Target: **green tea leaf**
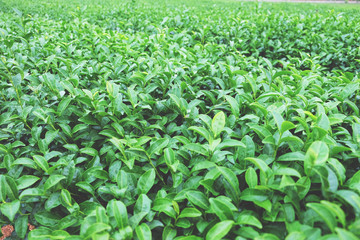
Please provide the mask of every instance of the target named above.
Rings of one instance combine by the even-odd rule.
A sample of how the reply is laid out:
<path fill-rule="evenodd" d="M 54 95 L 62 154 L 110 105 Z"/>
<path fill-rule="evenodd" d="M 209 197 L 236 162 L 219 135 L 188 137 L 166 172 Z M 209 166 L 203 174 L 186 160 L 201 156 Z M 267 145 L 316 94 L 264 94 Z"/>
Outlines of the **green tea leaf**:
<path fill-rule="evenodd" d="M 354 191 L 346 190 L 338 190 L 336 193 L 342 200 L 346 202 L 354 208 L 356 214 L 360 214 L 360 196 L 356 193 Z"/>
<path fill-rule="evenodd" d="M 240 191 L 239 182 L 234 172 L 227 168 L 223 167 L 216 167 L 223 176 L 229 184 L 231 186 L 233 193 L 234 191 L 234 196 L 235 196 L 233 200 L 236 202 L 237 202 L 240 196 Z"/>
<path fill-rule="evenodd" d="M 344 229 L 338 228 L 335 229 L 340 240 L 354 240 L 358 239 L 358 237 L 352 233 Z"/>
<path fill-rule="evenodd" d="M 0 175 L 0 200 L 3 202 L 7 201 L 6 200 L 7 192 L 6 188 L 7 186 L 6 179 L 4 175 Z"/>
<path fill-rule="evenodd" d="M 120 228 L 118 229 L 122 229 L 128 226 L 128 216 L 126 207 L 123 202 L 114 200 L 110 201 L 112 202 L 109 202 L 107 207 L 107 211 L 110 216 L 114 216 L 118 227 Z"/>
<path fill-rule="evenodd" d="M 210 205 L 209 202 L 206 197 L 202 192 L 193 190 L 189 190 L 191 191 L 187 191 L 186 194 L 187 199 L 194 205 L 206 210 L 208 209 Z"/>
<path fill-rule="evenodd" d="M 246 172 L 245 174 L 245 178 L 247 185 L 248 183 L 249 188 L 254 188 L 258 183 L 258 177 L 255 170 L 253 169 L 255 168 L 249 167 Z"/>
<path fill-rule="evenodd" d="M 224 112 L 218 112 L 214 117 L 211 124 L 211 129 L 214 135 L 214 138 L 218 138 L 217 137 L 223 130 L 225 126 L 225 116 Z"/>
<path fill-rule="evenodd" d="M 46 181 L 44 185 L 44 189 L 45 191 L 49 189 L 59 183 L 61 180 L 66 179 L 66 177 L 61 175 L 51 175 Z"/>
<path fill-rule="evenodd" d="M 153 187 L 155 180 L 155 175 L 156 177 L 155 171 L 154 169 L 150 169 L 141 176 L 138 181 L 137 187 L 140 193 L 147 194 L 148 191 Z"/>
<path fill-rule="evenodd" d="M 296 126 L 292 123 L 288 121 L 283 121 L 280 128 L 280 134 L 282 134 L 289 130 L 296 128 Z"/>
<path fill-rule="evenodd" d="M 234 224 L 234 221 L 230 220 L 225 220 L 227 221 L 222 221 L 214 225 L 208 232 L 206 236 L 206 240 L 219 240 L 226 236 L 231 229 Z"/>
<path fill-rule="evenodd" d="M 319 203 L 307 203 L 307 205 L 306 206 L 314 210 L 323 220 L 327 225 L 332 232 L 336 231 L 335 230 L 336 224 L 336 219 L 330 210 L 325 206 Z"/>
<path fill-rule="evenodd" d="M 164 155 L 165 161 L 168 167 L 174 172 L 176 172 L 179 161 L 176 161 L 176 159 L 175 152 L 170 148 L 166 148 L 164 151 Z"/>
<path fill-rule="evenodd" d="M 240 113 L 239 114 L 240 108 L 240 107 L 238 103 L 233 97 L 226 95 L 225 96 L 226 101 L 230 104 L 232 114 L 237 118 L 239 117 Z"/>
<path fill-rule="evenodd" d="M 20 201 L 18 200 L 14 200 L 14 201 L 7 203 L 2 203 L 0 207 L 1 213 L 7 217 L 10 221 L 11 222 L 13 222 L 16 214 L 19 211 L 20 207 Z"/>
<path fill-rule="evenodd" d="M 57 110 L 57 112 L 60 114 L 58 115 L 62 115 L 62 114 L 64 111 L 69 105 L 71 101 L 71 98 L 67 97 L 68 98 L 63 98 L 59 104 Z"/>
<path fill-rule="evenodd" d="M 211 136 L 209 132 L 209 131 L 202 127 L 191 126 L 191 127 L 188 128 L 188 129 L 193 131 L 197 133 L 203 137 L 209 142 L 211 138 Z"/>
<path fill-rule="evenodd" d="M 152 238 L 151 231 L 148 225 L 144 223 L 142 223 L 142 224 L 136 227 L 135 230 L 137 236 L 139 240 L 151 240 Z"/>
<path fill-rule="evenodd" d="M 89 239 L 96 235 L 95 234 L 110 230 L 112 228 L 108 225 L 103 223 L 93 223 L 87 230 L 85 234 L 84 235 L 84 239 Z"/>
<path fill-rule="evenodd" d="M 189 150 L 205 156 L 209 156 L 207 155 L 209 154 L 207 149 L 201 145 L 199 144 L 193 143 L 191 143 L 186 145 L 183 147 Z"/>
<path fill-rule="evenodd" d="M 62 189 L 61 192 L 61 196 L 63 201 L 66 207 L 67 206 L 72 206 L 72 199 L 69 191 L 65 189 Z"/>
<path fill-rule="evenodd" d="M 48 172 L 49 168 L 49 164 L 48 163 L 44 157 L 39 155 L 34 155 L 33 158 L 38 167 L 40 167 L 44 172 Z"/>
<path fill-rule="evenodd" d="M 212 211 L 218 216 L 221 221 L 229 220 L 233 220 L 234 218 L 232 210 L 225 204 L 221 201 L 218 199 L 210 198 L 209 203 L 210 201 L 210 206 Z"/>
<path fill-rule="evenodd" d="M 20 201 L 21 200 L 25 197 L 30 197 L 39 196 L 43 195 L 43 191 L 37 188 L 29 188 L 27 189 L 26 189 L 22 192 L 21 193 L 19 197 Z"/>
<path fill-rule="evenodd" d="M 240 213 L 239 217 L 237 219 L 236 224 L 245 225 L 249 225 L 254 226 L 260 229 L 263 227 L 260 221 L 253 215 L 249 211 L 245 211 L 245 212 Z"/>
<path fill-rule="evenodd" d="M 21 238 L 25 238 L 26 232 L 27 234 L 28 226 L 28 216 L 22 215 L 24 216 L 19 216 L 15 221 L 15 226 L 14 226 L 16 230 L 17 235 Z"/>
<path fill-rule="evenodd" d="M 200 211 L 195 208 L 186 208 L 182 210 L 180 216 L 179 214 L 179 218 L 188 218 L 186 217 L 193 218 L 199 217 L 203 214 Z"/>
<path fill-rule="evenodd" d="M 317 141 L 312 143 L 306 153 L 304 161 L 304 167 L 307 174 L 310 174 L 311 169 L 315 166 L 324 164 L 328 160 L 329 154 L 329 149 L 325 142 Z"/>
<path fill-rule="evenodd" d="M 169 142 L 169 140 L 167 139 L 159 139 L 157 140 L 151 144 L 149 149 L 147 151 L 150 157 L 157 152 L 161 150 L 167 146 Z"/>

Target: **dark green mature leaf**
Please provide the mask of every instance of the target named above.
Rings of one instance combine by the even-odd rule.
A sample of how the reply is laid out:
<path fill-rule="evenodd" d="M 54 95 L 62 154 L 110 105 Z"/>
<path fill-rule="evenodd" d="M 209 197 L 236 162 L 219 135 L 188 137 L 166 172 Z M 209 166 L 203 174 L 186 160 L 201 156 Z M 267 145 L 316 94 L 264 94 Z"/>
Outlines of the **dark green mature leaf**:
<path fill-rule="evenodd" d="M 259 202 L 263 202 L 267 200 L 268 198 L 268 197 L 265 192 L 257 189 L 246 189 L 242 192 L 241 199 L 241 200 L 248 201 Z"/>
<path fill-rule="evenodd" d="M 354 208 L 356 214 L 360 214 L 360 198 L 359 194 L 355 193 L 354 191 L 346 190 L 338 190 L 336 193 L 342 200 L 346 202 Z"/>
<path fill-rule="evenodd" d="M 203 137 L 209 142 L 211 138 L 210 132 L 204 128 L 202 127 L 193 126 L 188 128 L 190 129 L 188 130 L 191 130 L 197 133 Z"/>
<path fill-rule="evenodd" d="M 39 155 L 34 155 L 33 158 L 38 167 L 42 169 L 45 172 L 47 172 L 49 168 L 49 164 L 48 163 L 44 157 Z"/>
<path fill-rule="evenodd" d="M 150 157 L 157 152 L 161 150 L 167 146 L 169 142 L 169 139 L 159 139 L 157 140 L 151 144 L 149 149 L 147 151 Z"/>
<path fill-rule="evenodd" d="M 86 191 L 87 192 L 88 192 L 92 195 L 94 195 L 94 191 L 93 186 L 86 182 L 79 182 L 75 184 L 77 185 L 76 186 Z"/>
<path fill-rule="evenodd" d="M 201 145 L 199 144 L 193 143 L 191 143 L 184 146 L 184 147 L 189 150 L 202 155 L 207 156 L 209 155 L 207 154 L 209 154 L 207 149 Z"/>
<path fill-rule="evenodd" d="M 231 139 L 225 139 L 225 140 L 221 142 L 218 146 L 218 147 L 221 151 L 224 148 L 235 147 L 239 147 L 246 148 L 246 145 L 242 142 L 237 140 Z"/>
<path fill-rule="evenodd" d="M 194 235 L 191 235 L 187 236 L 181 236 L 174 239 L 178 240 L 199 240 L 204 238 L 202 238 Z"/>
<path fill-rule="evenodd" d="M 153 169 L 151 169 L 146 172 L 139 178 L 137 186 L 139 190 L 140 193 L 147 194 L 148 191 L 153 187 L 155 180 L 155 175 L 156 177 L 155 170 Z"/>
<path fill-rule="evenodd" d="M 29 232 L 28 238 L 29 237 L 31 239 L 37 239 L 35 238 L 42 239 L 48 239 L 52 236 L 51 235 L 52 230 L 47 228 L 42 228 L 38 229 L 35 229 Z"/>
<path fill-rule="evenodd" d="M 95 235 L 95 234 L 110 230 L 112 228 L 108 225 L 103 223 L 94 223 L 89 227 L 84 235 L 84 239 L 90 239 L 96 236 Z"/>
<path fill-rule="evenodd" d="M 223 176 L 229 184 L 230 185 L 232 190 L 234 193 L 234 199 L 232 199 L 236 202 L 238 202 L 240 195 L 240 191 L 239 182 L 237 178 L 237 177 L 234 172 L 227 168 L 223 167 L 216 167 Z"/>
<path fill-rule="evenodd" d="M 336 216 L 339 222 L 345 227 L 346 223 L 346 218 L 345 214 L 339 205 L 324 200 L 320 202 L 322 203 L 321 204 L 327 207 L 327 209 L 331 211 L 332 212 L 334 216 Z"/>
<path fill-rule="evenodd" d="M 6 200 L 7 193 L 6 186 L 7 185 L 5 176 L 4 175 L 0 175 L 0 200 L 3 202 L 7 201 Z"/>
<path fill-rule="evenodd" d="M 301 152 L 289 152 L 291 153 L 287 153 L 282 155 L 278 158 L 277 157 L 277 161 L 304 161 L 305 157 L 305 154 Z"/>
<path fill-rule="evenodd" d="M 352 233 L 344 229 L 338 228 L 335 229 L 340 240 L 353 240 L 358 239 L 358 237 Z"/>
<path fill-rule="evenodd" d="M 179 161 L 176 160 L 175 152 L 170 148 L 166 148 L 164 151 L 164 155 L 165 161 L 169 168 L 174 172 L 176 172 Z"/>
<path fill-rule="evenodd" d="M 260 171 L 264 173 L 268 176 L 272 173 L 272 171 L 268 166 L 262 159 L 256 158 L 252 158 L 248 157 L 250 158 L 245 158 L 245 160 L 252 162 L 256 167 L 260 169 Z"/>
<path fill-rule="evenodd" d="M 296 126 L 292 123 L 287 121 L 283 121 L 281 124 L 280 130 L 280 134 L 282 134 L 286 132 L 288 130 L 296 128 Z"/>
<path fill-rule="evenodd" d="M 236 224 L 245 225 L 251 225 L 256 227 L 260 229 L 263 227 L 261 223 L 251 212 L 246 211 L 241 213 L 240 214 L 236 221 Z"/>
<path fill-rule="evenodd" d="M 254 188 L 258 183 L 258 177 L 255 170 L 253 169 L 255 168 L 249 167 L 246 172 L 245 174 L 245 178 L 247 185 L 248 183 L 249 188 Z"/>
<path fill-rule="evenodd" d="M 128 226 L 128 220 L 127 211 L 126 207 L 123 202 L 119 201 L 113 200 L 108 204 L 107 209 L 107 211 L 110 216 L 114 216 L 118 227 L 120 228 L 118 229 L 122 229 Z"/>
<path fill-rule="evenodd" d="M 199 217 L 203 214 L 200 211 L 195 208 L 186 208 L 182 210 L 180 216 L 179 214 L 179 218 L 188 218 L 186 217 L 192 218 Z"/>
<path fill-rule="evenodd" d="M 139 240 L 151 240 L 152 238 L 151 231 L 148 225 L 144 223 L 142 223 L 142 224 L 136 227 L 135 230 L 137 236 Z"/>
<path fill-rule="evenodd" d="M 134 212 L 135 214 L 140 213 L 146 213 L 146 214 L 150 212 L 151 205 L 151 201 L 147 195 L 143 194 L 141 194 L 138 199 L 135 205 Z"/>
<path fill-rule="evenodd" d="M 71 195 L 69 191 L 65 189 L 62 189 L 61 192 L 61 196 L 62 200 L 66 207 L 67 206 L 72 206 L 72 200 Z"/>
<path fill-rule="evenodd" d="M 14 227 L 16 230 L 17 235 L 21 238 L 25 238 L 26 232 L 27 234 L 28 226 L 28 216 L 22 215 L 24 216 L 19 216 L 15 221 L 15 225 Z"/>
<path fill-rule="evenodd" d="M 334 232 L 337 224 L 336 223 L 336 219 L 335 217 L 329 209 L 325 206 L 321 204 L 317 203 L 308 203 L 307 206 L 308 207 L 314 210 L 323 220 L 327 225 L 332 232 Z"/>
<path fill-rule="evenodd" d="M 206 197 L 202 192 L 193 190 L 190 190 L 185 193 L 186 195 L 188 200 L 194 205 L 206 210 L 208 209 L 210 205 L 209 202 Z"/>
<path fill-rule="evenodd" d="M 14 201 L 7 203 L 2 203 L 0 207 L 1 213 L 7 217 L 10 221 L 10 222 L 14 222 L 13 221 L 17 212 L 19 211 L 20 207 L 20 201 L 18 200 L 14 200 Z"/>
<path fill-rule="evenodd" d="M 226 101 L 230 104 L 232 114 L 236 117 L 238 118 L 240 113 L 239 114 L 240 108 L 240 107 L 238 103 L 233 97 L 226 95 L 225 97 Z"/>
<path fill-rule="evenodd" d="M 229 220 L 233 220 L 234 218 L 232 210 L 225 204 L 220 200 L 218 199 L 210 198 L 210 201 L 209 199 L 211 209 L 219 218 L 222 221 Z"/>
<path fill-rule="evenodd" d="M 164 213 L 172 218 L 176 219 L 176 213 L 173 206 L 173 202 L 169 199 L 165 198 L 158 198 L 156 199 L 155 200 L 152 209 L 161 213 L 163 212 Z"/>
<path fill-rule="evenodd" d="M 72 99 L 68 97 L 67 98 L 63 98 L 59 104 L 57 108 L 57 113 L 58 111 L 59 115 L 63 115 L 62 114 L 69 105 Z"/>
<path fill-rule="evenodd" d="M 66 177 L 61 175 L 51 175 L 46 181 L 44 185 L 44 189 L 45 191 L 49 189 L 59 183 L 61 180 L 66 179 Z"/>
<path fill-rule="evenodd" d="M 162 239 L 165 240 L 171 240 L 175 238 L 177 233 L 177 231 L 173 228 L 170 226 L 166 226 L 164 229 L 162 236 Z"/>
<path fill-rule="evenodd" d="M 28 197 L 39 196 L 43 195 L 43 191 L 41 189 L 35 188 L 30 188 L 26 189 L 20 194 L 19 198 L 21 201 L 24 197 Z"/>
<path fill-rule="evenodd" d="M 232 227 L 234 223 L 234 221 L 230 220 L 225 220 L 227 221 L 222 221 L 214 225 L 209 231 L 206 236 L 206 240 L 219 240 L 226 236 L 226 235 L 230 230 Z"/>
<path fill-rule="evenodd" d="M 40 178 L 35 176 L 29 175 L 24 175 L 18 179 L 17 180 L 17 187 L 19 190 L 24 189 L 32 185 L 40 179 Z"/>
<path fill-rule="evenodd" d="M 92 148 L 82 148 L 81 150 L 80 148 L 80 153 L 82 153 L 88 155 L 93 156 L 93 157 L 98 155 L 98 153 L 96 149 Z"/>
<path fill-rule="evenodd" d="M 40 211 L 35 214 L 35 218 L 38 223 L 42 225 L 50 227 L 54 226 L 59 222 L 60 218 L 58 215 L 50 213 L 51 212 L 44 211 Z"/>

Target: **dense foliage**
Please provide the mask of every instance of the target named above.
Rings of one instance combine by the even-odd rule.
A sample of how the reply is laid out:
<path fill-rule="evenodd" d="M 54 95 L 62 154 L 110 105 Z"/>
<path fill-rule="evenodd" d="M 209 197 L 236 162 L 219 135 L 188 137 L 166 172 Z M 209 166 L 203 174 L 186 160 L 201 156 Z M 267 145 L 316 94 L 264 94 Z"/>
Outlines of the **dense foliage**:
<path fill-rule="evenodd" d="M 0 201 L 0 224 L 12 224 L 15 228 L 14 239 L 177 239 L 346 239 L 358 239 L 360 235 L 360 79 L 360 12 L 355 7 L 323 5 L 295 5 L 214 1 L 151 1 L 81 0 L 28 1 L 2 0 L 0 4 Z M 36 229 L 27 233 L 27 223 L 35 225 Z"/>

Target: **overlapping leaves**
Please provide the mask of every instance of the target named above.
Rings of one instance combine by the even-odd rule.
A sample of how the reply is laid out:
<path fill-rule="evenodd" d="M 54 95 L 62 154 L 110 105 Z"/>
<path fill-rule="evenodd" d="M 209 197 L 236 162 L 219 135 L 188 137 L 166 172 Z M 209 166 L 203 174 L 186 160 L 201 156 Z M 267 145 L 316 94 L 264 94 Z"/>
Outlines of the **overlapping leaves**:
<path fill-rule="evenodd" d="M 358 76 L 359 34 L 358 12 L 347 10 L 329 11 L 325 5 L 316 11 L 309 6 L 300 12 L 289 7 L 247 3 L 200 2 L 168 3 L 133 2 L 120 5 L 115 1 L 104 2 L 87 0 L 83 2 L 54 1 L 47 5 L 37 1 L 32 3 L 11 1 L 0 6 L 0 55 L 1 98 L 0 165 L 0 223 L 14 224 L 17 238 L 44 239 L 233 239 L 357 239 L 360 235 L 360 176 L 359 169 L 360 147 L 360 84 Z M 37 226 L 31 233 L 27 233 L 27 222 Z"/>

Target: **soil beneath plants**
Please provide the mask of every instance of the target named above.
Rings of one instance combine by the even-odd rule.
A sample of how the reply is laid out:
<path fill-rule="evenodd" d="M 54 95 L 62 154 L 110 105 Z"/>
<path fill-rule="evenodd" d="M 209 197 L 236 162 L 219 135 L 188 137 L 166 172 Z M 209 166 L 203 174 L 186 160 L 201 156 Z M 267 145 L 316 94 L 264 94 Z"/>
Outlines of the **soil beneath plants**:
<path fill-rule="evenodd" d="M 14 231 L 14 227 L 11 225 L 6 225 L 1 228 L 2 236 L 1 235 L 0 240 L 2 240 L 6 239 L 6 238 L 11 236 Z M 30 224 L 28 224 L 28 228 L 30 232 L 31 230 L 35 229 L 35 226 Z"/>
<path fill-rule="evenodd" d="M 14 231 L 14 227 L 11 225 L 6 225 L 2 227 L 1 230 L 3 236 L 0 239 L 0 240 L 4 240 L 5 238 L 10 237 L 13 231 Z"/>

